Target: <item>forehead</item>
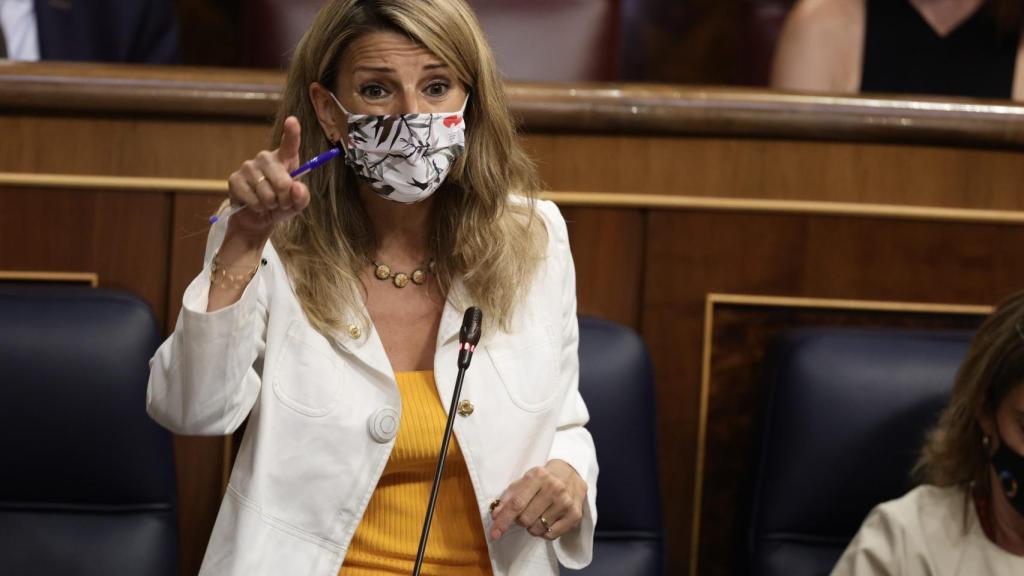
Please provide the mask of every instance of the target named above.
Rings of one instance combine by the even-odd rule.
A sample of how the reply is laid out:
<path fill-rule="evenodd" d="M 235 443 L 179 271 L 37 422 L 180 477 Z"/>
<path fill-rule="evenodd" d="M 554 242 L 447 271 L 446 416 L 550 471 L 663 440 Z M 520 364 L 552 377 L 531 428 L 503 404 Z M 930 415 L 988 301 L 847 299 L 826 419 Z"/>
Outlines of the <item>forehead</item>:
<path fill-rule="evenodd" d="M 366 34 L 356 39 L 345 51 L 342 58 L 342 68 L 352 71 L 361 67 L 397 69 L 403 67 L 419 67 L 432 64 L 443 64 L 441 60 L 428 49 L 402 34 L 390 31 L 381 31 Z"/>

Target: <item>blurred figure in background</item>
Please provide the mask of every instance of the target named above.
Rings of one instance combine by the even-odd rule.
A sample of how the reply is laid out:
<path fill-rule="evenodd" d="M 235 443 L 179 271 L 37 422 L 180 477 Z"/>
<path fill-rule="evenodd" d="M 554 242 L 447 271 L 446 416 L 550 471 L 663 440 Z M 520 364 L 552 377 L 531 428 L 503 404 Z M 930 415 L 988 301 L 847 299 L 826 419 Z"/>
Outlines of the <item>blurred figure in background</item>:
<path fill-rule="evenodd" d="M 24 61 L 48 60 L 170 64 L 179 64 L 179 30 L 173 2 L 169 0 L 0 0 L 0 58 Z"/>
<path fill-rule="evenodd" d="M 916 470 L 925 483 L 900 498 L 878 506 L 872 511 L 834 569 L 833 576 L 934 576 L 945 574 L 1004 576 L 1024 574 L 1024 291 L 1005 301 L 981 326 L 958 373 L 948 405 L 928 439 Z"/>
<path fill-rule="evenodd" d="M 789 15 L 776 48 L 772 76 L 772 87 L 783 90 L 847 93 L 870 92 L 927 94 L 1024 100 L 1024 74 L 1021 70 L 1021 26 L 1024 21 L 1024 0 L 799 0 Z"/>

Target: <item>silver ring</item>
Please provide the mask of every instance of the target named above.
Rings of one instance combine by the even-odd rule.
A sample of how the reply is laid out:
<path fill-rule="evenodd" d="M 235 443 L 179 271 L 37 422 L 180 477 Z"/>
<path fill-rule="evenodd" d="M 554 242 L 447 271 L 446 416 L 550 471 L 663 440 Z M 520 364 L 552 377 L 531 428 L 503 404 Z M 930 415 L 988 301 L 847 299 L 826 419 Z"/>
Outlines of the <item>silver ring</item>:
<path fill-rule="evenodd" d="M 256 187 L 257 187 L 262 183 L 268 179 L 265 175 L 261 175 L 257 180 L 255 186 Z"/>

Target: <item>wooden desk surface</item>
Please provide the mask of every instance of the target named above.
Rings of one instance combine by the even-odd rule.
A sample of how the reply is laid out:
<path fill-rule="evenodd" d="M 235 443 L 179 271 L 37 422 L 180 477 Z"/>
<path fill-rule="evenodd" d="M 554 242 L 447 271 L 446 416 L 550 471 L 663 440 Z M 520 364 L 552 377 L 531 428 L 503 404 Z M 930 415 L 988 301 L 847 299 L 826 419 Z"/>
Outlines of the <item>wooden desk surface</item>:
<path fill-rule="evenodd" d="M 507 89 L 510 104 L 527 132 L 542 132 L 678 136 L 748 136 L 807 140 L 942 144 L 965 147 L 1021 148 L 1024 144 L 1024 106 L 1004 101 L 896 96 L 891 97 L 785 94 L 762 89 L 641 84 L 563 84 L 509 83 Z M 7 113 L 36 111 L 92 112 L 180 117 L 202 115 L 248 118 L 263 121 L 275 113 L 285 75 L 279 72 L 254 70 L 90 64 L 0 62 L 0 108 Z"/>

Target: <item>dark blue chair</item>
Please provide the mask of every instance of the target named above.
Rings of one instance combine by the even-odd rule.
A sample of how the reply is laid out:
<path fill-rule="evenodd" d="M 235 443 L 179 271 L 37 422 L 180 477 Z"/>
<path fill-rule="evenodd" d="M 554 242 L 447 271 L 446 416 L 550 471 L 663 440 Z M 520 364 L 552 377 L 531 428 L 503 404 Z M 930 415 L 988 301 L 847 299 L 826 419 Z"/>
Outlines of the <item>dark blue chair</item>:
<path fill-rule="evenodd" d="M 946 403 L 957 370 L 968 349 L 971 332 L 929 332 L 905 330 L 801 329 L 784 335 L 771 347 L 766 357 L 765 382 L 769 395 L 762 431 L 762 445 L 754 482 L 750 520 L 746 538 L 748 572 L 755 576 L 827 576 L 871 509 L 879 503 L 897 498 L 914 486 L 910 474 L 928 432 Z"/>
<path fill-rule="evenodd" d="M 588 427 L 594 439 L 600 468 L 597 497 L 598 519 L 595 536 L 594 555 L 591 565 L 580 571 L 562 569 L 562 574 L 583 574 L 589 576 L 639 576 L 662 574 L 663 558 L 660 500 L 655 438 L 654 381 L 647 349 L 638 334 L 623 326 L 598 318 L 580 317 L 580 390 L 591 416 Z"/>
<path fill-rule="evenodd" d="M 68 576 L 117 575 L 178 576 L 178 556 L 172 436 L 147 417 L 145 403 L 149 359 L 160 342 L 160 333 L 148 304 L 131 295 L 99 289 L 12 284 L 0 286 L 0 531 L 0 573 L 11 576 L 45 574 Z"/>

